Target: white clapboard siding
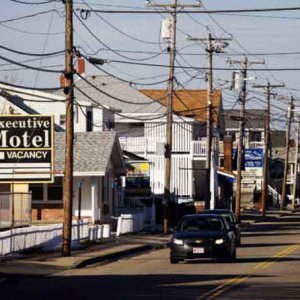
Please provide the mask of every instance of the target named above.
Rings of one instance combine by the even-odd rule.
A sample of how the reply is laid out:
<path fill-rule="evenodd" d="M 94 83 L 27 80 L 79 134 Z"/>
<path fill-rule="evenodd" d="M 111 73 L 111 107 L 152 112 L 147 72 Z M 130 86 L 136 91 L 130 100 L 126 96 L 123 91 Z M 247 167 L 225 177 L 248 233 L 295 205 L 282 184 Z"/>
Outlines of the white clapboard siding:
<path fill-rule="evenodd" d="M 175 190 L 178 195 L 183 196 L 192 196 L 192 166 L 191 159 L 190 155 L 173 155 L 172 158 L 172 164 L 171 171 L 172 169 L 171 186 L 171 191 Z"/>
<path fill-rule="evenodd" d="M 181 196 L 192 196 L 192 169 L 191 159 L 190 155 L 172 155 L 171 172 L 171 192 Z M 150 176 L 152 191 L 156 194 L 164 194 L 165 172 L 165 160 L 163 156 L 148 155 L 148 159 L 150 162 Z"/>
<path fill-rule="evenodd" d="M 119 137 L 120 144 L 122 149 L 131 152 L 139 154 L 142 153 L 142 154 L 150 152 L 154 153 L 156 150 L 157 142 L 161 141 L 160 140 L 151 138 L 139 137 Z"/>
<path fill-rule="evenodd" d="M 192 127 L 191 123 L 180 123 L 173 123 L 172 130 L 172 152 L 190 152 L 190 146 L 192 138 Z M 157 139 L 160 141 L 165 141 L 166 137 L 166 123 L 145 123 L 145 137 L 151 139 Z"/>
<path fill-rule="evenodd" d="M 164 156 L 149 155 L 148 157 L 147 157 L 150 163 L 150 182 L 153 194 L 162 194 L 164 191 L 164 182 L 165 182 L 164 178 L 165 174 L 164 175 L 165 165 L 164 167 L 165 161 Z"/>

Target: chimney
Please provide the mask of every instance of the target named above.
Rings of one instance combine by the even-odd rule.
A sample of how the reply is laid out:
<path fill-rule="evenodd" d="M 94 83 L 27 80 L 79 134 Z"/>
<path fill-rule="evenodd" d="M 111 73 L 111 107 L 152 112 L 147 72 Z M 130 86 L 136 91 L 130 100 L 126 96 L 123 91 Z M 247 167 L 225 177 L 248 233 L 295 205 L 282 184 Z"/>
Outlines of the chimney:
<path fill-rule="evenodd" d="M 225 136 L 224 139 L 224 169 L 228 171 L 232 172 L 233 166 L 232 157 L 233 153 L 232 148 L 232 137 L 230 136 Z"/>
<path fill-rule="evenodd" d="M 85 77 L 85 62 L 84 58 L 80 57 L 79 59 L 78 57 L 77 64 L 77 71 L 81 76 Z"/>

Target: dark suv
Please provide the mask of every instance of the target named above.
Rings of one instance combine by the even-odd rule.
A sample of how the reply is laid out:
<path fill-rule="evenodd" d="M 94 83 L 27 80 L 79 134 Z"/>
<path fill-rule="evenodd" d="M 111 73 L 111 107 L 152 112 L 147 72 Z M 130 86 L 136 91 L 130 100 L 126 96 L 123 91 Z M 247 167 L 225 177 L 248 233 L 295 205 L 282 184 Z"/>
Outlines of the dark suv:
<path fill-rule="evenodd" d="M 179 222 L 170 241 L 170 262 L 173 264 L 185 259 L 199 258 L 204 257 L 223 259 L 232 261 L 236 259 L 236 251 L 235 234 L 227 222 L 225 218 L 220 215 L 208 214 L 194 214 L 184 216 Z"/>
<path fill-rule="evenodd" d="M 235 215 L 231 210 L 227 209 L 213 209 L 209 210 L 205 210 L 204 212 L 205 214 L 207 213 L 219 215 L 223 216 L 229 224 L 230 227 L 234 230 L 236 237 L 236 245 L 239 246 L 241 245 L 241 230 L 240 223 L 237 222 Z"/>

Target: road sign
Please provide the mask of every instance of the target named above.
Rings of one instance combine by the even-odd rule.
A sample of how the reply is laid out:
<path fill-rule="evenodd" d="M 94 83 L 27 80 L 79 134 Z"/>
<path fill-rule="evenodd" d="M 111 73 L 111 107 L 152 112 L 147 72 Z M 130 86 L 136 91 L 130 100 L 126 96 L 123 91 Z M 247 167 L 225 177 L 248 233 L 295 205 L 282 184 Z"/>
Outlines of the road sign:
<path fill-rule="evenodd" d="M 262 168 L 263 166 L 263 150 L 262 148 L 258 148 L 254 149 L 248 148 L 250 149 L 245 149 L 245 168 Z"/>
<path fill-rule="evenodd" d="M 4 183 L 15 182 L 22 182 L 26 183 L 41 182 L 53 182 L 54 165 L 54 154 L 53 150 L 54 144 L 54 121 L 53 116 L 47 115 L 0 115 L 0 182 Z"/>

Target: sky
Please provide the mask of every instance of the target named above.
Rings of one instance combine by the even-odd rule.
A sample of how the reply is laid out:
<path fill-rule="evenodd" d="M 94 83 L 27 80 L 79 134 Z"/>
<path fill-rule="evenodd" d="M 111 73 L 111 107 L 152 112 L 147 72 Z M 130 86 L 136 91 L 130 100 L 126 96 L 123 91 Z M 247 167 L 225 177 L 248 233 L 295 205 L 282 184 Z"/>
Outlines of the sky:
<path fill-rule="evenodd" d="M 266 108 L 265 96 L 262 89 L 253 89 L 254 84 L 265 85 L 269 80 L 271 84 L 283 84 L 287 87 L 273 90 L 272 105 L 272 127 L 284 127 L 286 111 L 289 97 L 293 95 L 298 106 L 300 97 L 299 75 L 300 71 L 250 71 L 254 68 L 300 68 L 299 30 L 300 20 L 299 11 L 292 11 L 233 14 L 178 14 L 176 51 L 176 88 L 195 89 L 206 89 L 205 71 L 192 69 L 189 67 L 206 67 L 205 46 L 203 42 L 189 41 L 186 37 L 204 38 L 209 30 L 215 38 L 225 38 L 232 36 L 232 40 L 222 54 L 214 54 L 213 67 L 229 69 L 225 71 L 214 70 L 214 88 L 221 88 L 223 95 L 223 106 L 227 109 L 239 108 L 238 92 L 230 89 L 232 72 L 240 68 L 239 64 L 229 64 L 228 59 L 242 60 L 245 54 L 251 62 L 260 62 L 265 59 L 265 65 L 253 64 L 249 66 L 247 86 L 248 90 L 246 108 Z M 85 13 L 81 17 L 80 10 L 90 8 L 101 10 L 145 10 L 146 1 L 140 0 L 103 1 L 97 0 L 75 0 L 74 5 L 74 45 L 85 55 L 104 59 L 108 62 L 99 67 L 106 72 L 131 82 L 141 89 L 150 88 L 165 88 L 168 75 L 169 55 L 167 51 L 168 42 L 161 38 L 161 20 L 168 18 L 170 14 L 108 14 L 92 12 L 84 21 Z M 9 82 L 24 86 L 46 88 L 59 86 L 59 73 L 53 73 L 30 70 L 11 63 L 17 62 L 36 67 L 60 71 L 64 69 L 64 54 L 45 56 L 36 56 L 22 55 L 16 51 L 34 54 L 47 54 L 64 50 L 64 4 L 60 1 L 32 0 L 2 0 L 1 5 L 0 30 L 1 41 L 0 46 L 0 81 Z M 203 7 L 194 10 L 217 10 L 286 7 L 299 7 L 299 0 L 250 0 L 246 1 L 238 0 L 202 0 Z M 86 75 L 104 74 L 101 70 L 87 64 Z M 151 3 L 161 4 L 171 3 L 171 0 L 156 0 Z M 196 4 L 193 0 L 177 1 L 182 4 Z M 153 64 L 147 66 L 137 64 Z"/>

